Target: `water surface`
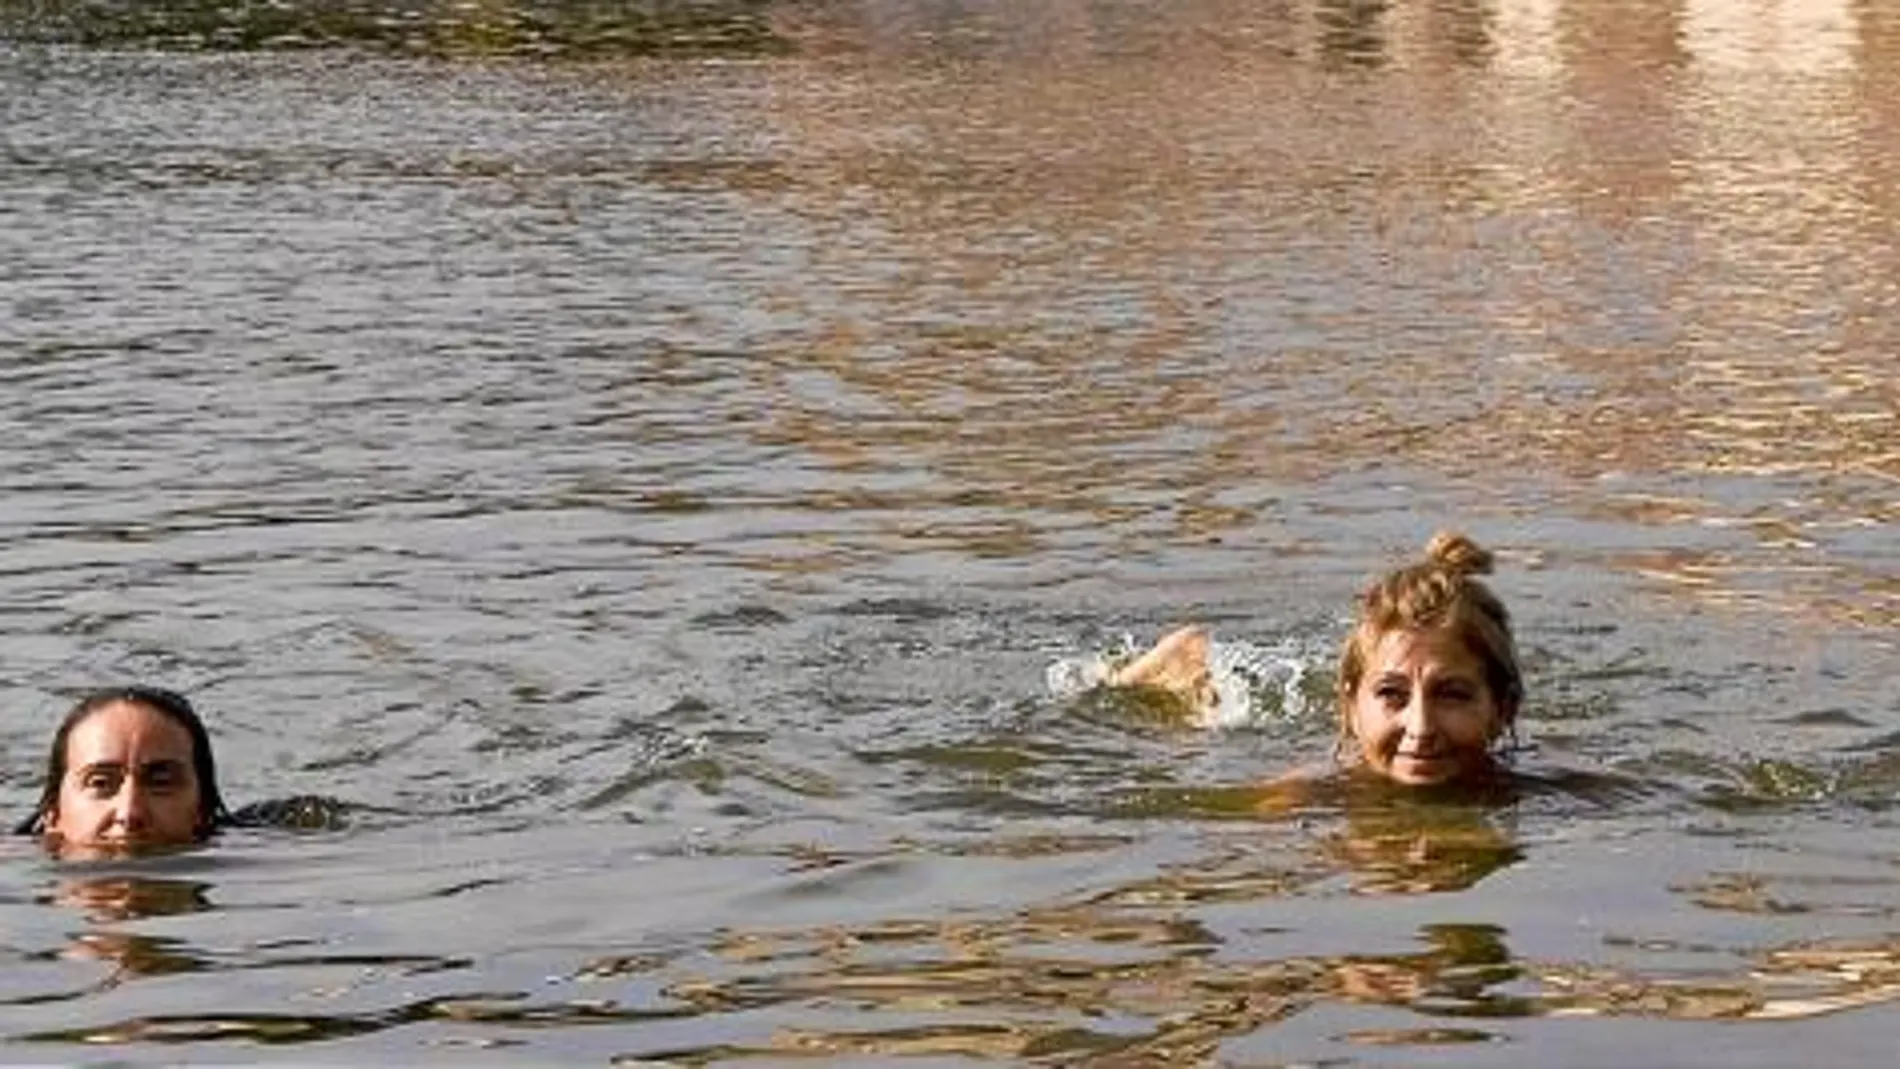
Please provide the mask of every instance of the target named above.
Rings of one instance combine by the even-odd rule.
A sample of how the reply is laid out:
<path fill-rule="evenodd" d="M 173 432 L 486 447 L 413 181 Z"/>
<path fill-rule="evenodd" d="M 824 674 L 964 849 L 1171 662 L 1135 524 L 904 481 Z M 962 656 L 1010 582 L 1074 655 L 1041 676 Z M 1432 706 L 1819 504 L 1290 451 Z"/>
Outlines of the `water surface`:
<path fill-rule="evenodd" d="M 234 833 L 206 852 L 133 864 L 60 865 L 15 842 L 0 867 L 0 1036 L 7 1060 L 677 1064 L 790 1060 L 1154 1064 L 1490 1064 L 1888 1064 L 1900 1024 L 1895 656 L 1900 174 L 1900 21 L 1861 2 L 961 3 L 308 5 L 84 4 L 0 1 L 0 698 L 0 802 L 30 808 L 50 728 L 80 689 L 129 678 L 187 690 L 212 722 L 232 800 L 323 792 L 362 807 L 342 830 Z M 1497 549 L 1529 670 L 1524 796 L 1492 807 L 1323 790 L 1293 813 L 1260 811 L 1255 784 L 1330 751 L 1325 674 L 1359 585 L 1450 525 Z M 1306 681 L 1226 731 L 1189 730 L 1115 696 L 1051 694 L 1044 673 L 1190 619 L 1306 666 Z"/>

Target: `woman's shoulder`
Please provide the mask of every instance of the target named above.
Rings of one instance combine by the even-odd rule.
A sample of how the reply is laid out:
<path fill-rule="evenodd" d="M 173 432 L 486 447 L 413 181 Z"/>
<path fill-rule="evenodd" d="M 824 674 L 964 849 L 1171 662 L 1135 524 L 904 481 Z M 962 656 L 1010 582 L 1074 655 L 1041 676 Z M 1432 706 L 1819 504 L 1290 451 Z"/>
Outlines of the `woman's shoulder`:
<path fill-rule="evenodd" d="M 233 811 L 226 822 L 226 826 L 280 828 L 306 830 L 330 830 L 344 826 L 350 806 L 338 799 L 319 795 L 295 795 L 250 803 Z"/>

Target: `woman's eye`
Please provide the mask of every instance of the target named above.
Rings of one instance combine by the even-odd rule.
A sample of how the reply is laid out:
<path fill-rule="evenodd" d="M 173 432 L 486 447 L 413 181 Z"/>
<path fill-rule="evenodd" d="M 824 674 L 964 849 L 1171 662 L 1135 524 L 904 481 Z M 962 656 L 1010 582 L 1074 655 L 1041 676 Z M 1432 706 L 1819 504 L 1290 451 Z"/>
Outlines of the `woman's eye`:
<path fill-rule="evenodd" d="M 92 773 L 83 777 L 81 783 L 83 789 L 99 795 L 110 795 L 117 793 L 118 783 L 118 778 L 108 773 Z"/>
<path fill-rule="evenodd" d="M 1385 704 L 1391 706 L 1403 705 L 1407 699 L 1404 689 L 1399 687 L 1387 685 L 1378 687 L 1375 691 L 1375 697 Z"/>

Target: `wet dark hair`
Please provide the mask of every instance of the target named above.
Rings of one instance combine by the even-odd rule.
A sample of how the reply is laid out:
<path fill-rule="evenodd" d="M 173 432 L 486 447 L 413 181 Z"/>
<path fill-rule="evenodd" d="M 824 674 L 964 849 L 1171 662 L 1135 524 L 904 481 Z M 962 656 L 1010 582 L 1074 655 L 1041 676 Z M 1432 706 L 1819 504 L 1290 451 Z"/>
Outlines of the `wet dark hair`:
<path fill-rule="evenodd" d="M 70 732 L 89 716 L 110 705 L 121 702 L 141 705 L 154 711 L 182 727 L 191 739 L 193 766 L 199 794 L 197 837 L 201 840 L 232 821 L 231 815 L 223 802 L 217 784 L 214 758 L 207 729 L 188 700 L 178 693 L 158 687 L 133 685 L 97 690 L 83 697 L 65 716 L 54 735 L 49 753 L 42 792 L 33 814 L 16 827 L 15 834 L 34 835 L 44 833 L 47 817 L 57 805 L 62 781 L 67 773 L 67 751 Z"/>

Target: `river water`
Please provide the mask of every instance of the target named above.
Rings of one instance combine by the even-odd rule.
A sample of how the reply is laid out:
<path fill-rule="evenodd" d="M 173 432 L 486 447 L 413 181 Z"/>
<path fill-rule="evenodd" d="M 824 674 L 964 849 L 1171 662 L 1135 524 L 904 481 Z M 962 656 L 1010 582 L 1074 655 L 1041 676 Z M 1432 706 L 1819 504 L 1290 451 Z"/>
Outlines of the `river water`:
<path fill-rule="evenodd" d="M 0 3 L 0 804 L 30 809 L 52 727 L 79 690 L 132 679 L 187 691 L 211 723 L 231 801 L 320 792 L 355 806 L 343 828 L 233 832 L 202 852 L 132 863 L 58 864 L 22 840 L 0 850 L 0 1060 L 60 1063 L 753 1064 L 1464 1065 L 1889 1065 L 1900 1034 L 1899 699 L 1900 16 L 1876 0 L 1162 0 L 639 4 Z M 1248 787 L 1329 753 L 1329 663 L 1358 588 L 1447 526 L 1495 548 L 1528 663 L 1523 796 L 1506 806 L 1321 791 L 1294 813 L 1260 812 Z M 1221 728 L 1188 727 L 1129 697 L 1052 688 L 1050 678 L 1189 619 L 1284 674 Z"/>

